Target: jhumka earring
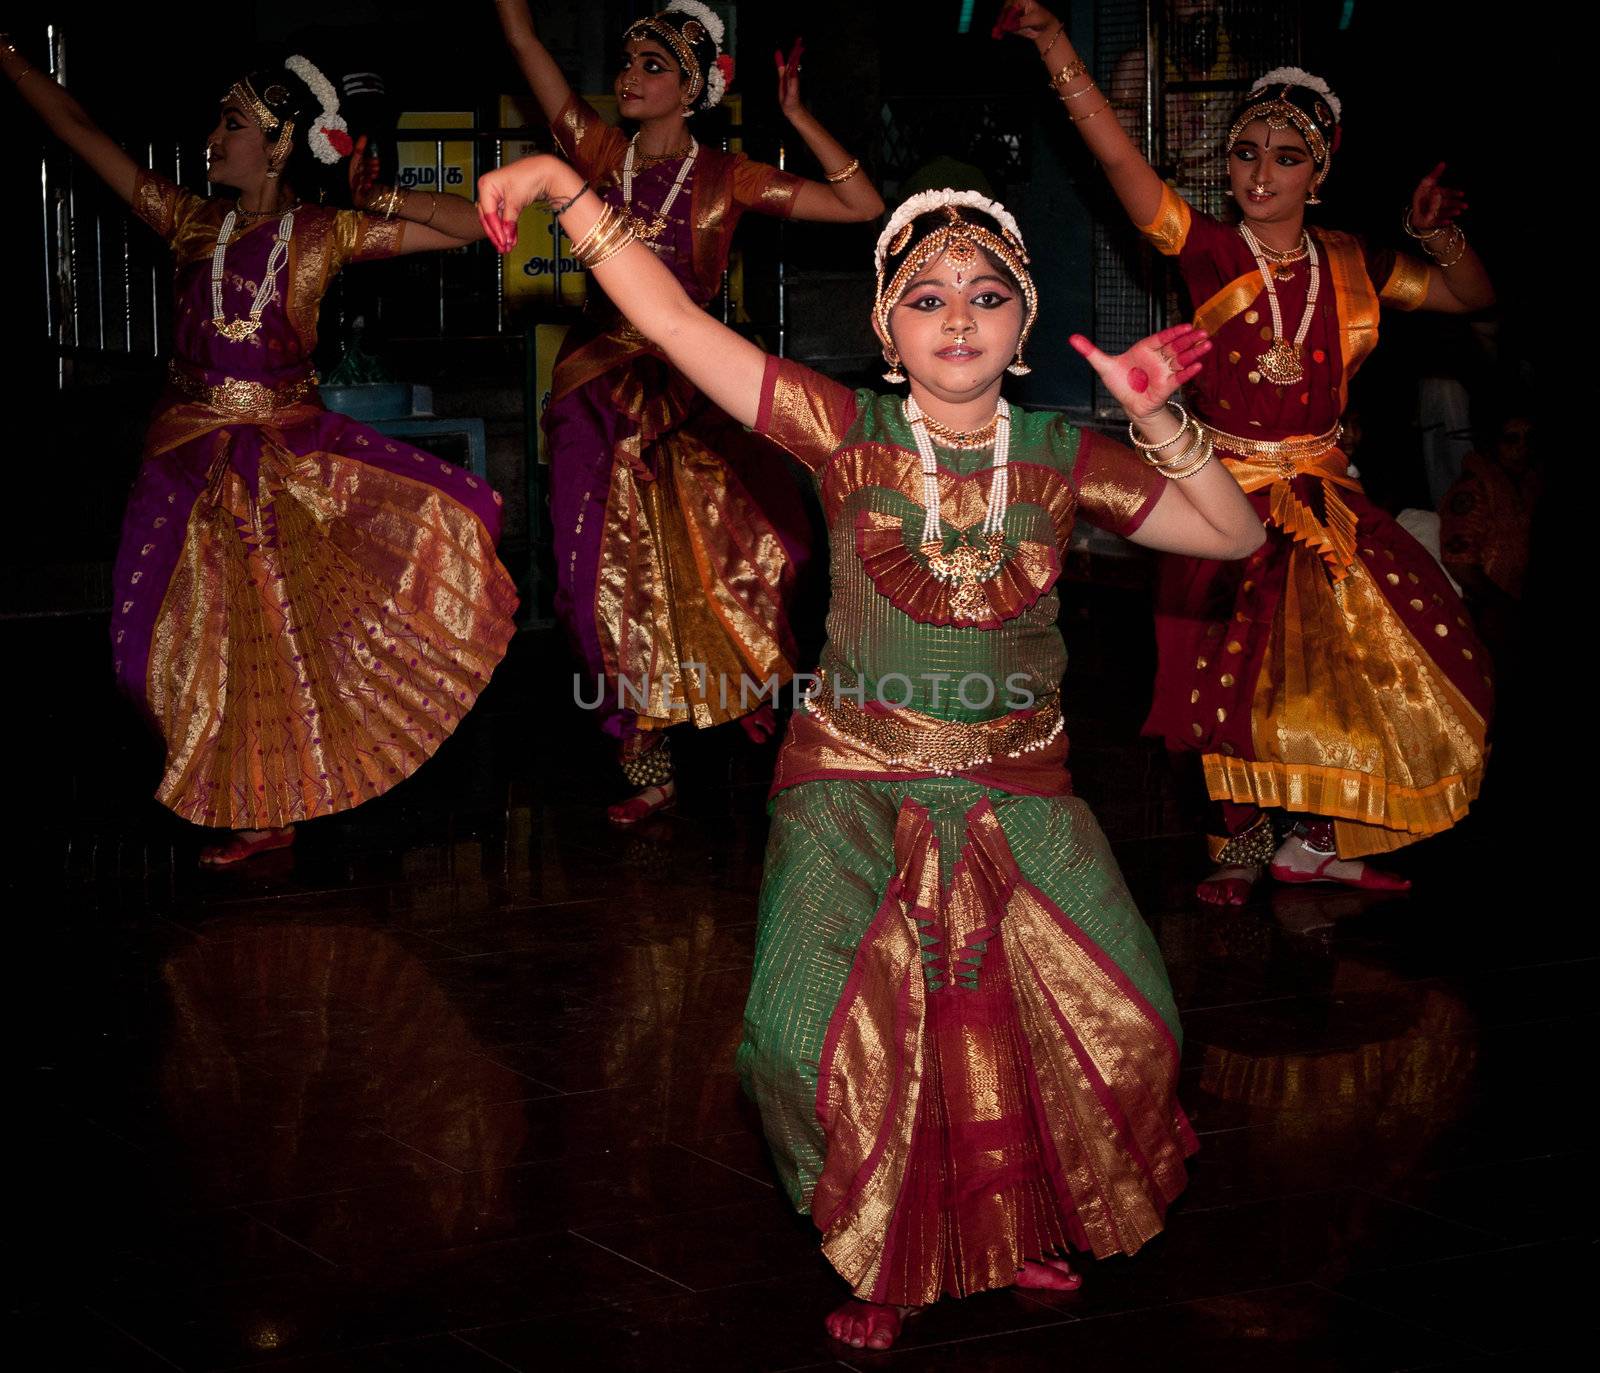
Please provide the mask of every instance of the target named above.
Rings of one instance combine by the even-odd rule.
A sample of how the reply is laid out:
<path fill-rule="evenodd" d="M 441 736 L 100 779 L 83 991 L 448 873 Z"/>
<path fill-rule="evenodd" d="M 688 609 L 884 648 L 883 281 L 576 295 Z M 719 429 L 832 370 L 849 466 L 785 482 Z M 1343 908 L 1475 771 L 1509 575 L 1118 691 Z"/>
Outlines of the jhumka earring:
<path fill-rule="evenodd" d="M 1312 184 L 1309 194 L 1304 202 L 1306 206 L 1317 206 L 1323 203 L 1319 196 L 1320 182 L 1320 178 Z"/>
<path fill-rule="evenodd" d="M 897 355 L 892 350 L 884 349 L 883 358 L 889 369 L 882 374 L 885 381 L 893 385 L 903 384 L 907 380 L 901 368 L 901 362 Z"/>
<path fill-rule="evenodd" d="M 295 122 L 291 120 L 284 123 L 268 157 L 267 178 L 278 179 L 290 151 Z"/>
<path fill-rule="evenodd" d="M 1016 358 L 1006 369 L 1011 375 L 1019 377 L 1031 374 L 1033 369 L 1023 361 L 1021 348 L 1019 348 Z"/>

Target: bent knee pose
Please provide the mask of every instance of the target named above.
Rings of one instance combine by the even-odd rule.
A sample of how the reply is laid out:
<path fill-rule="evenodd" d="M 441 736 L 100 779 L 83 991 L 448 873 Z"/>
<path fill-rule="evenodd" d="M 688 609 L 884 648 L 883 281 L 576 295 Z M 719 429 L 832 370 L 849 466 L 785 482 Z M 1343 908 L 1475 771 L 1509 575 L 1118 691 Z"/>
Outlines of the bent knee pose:
<path fill-rule="evenodd" d="M 1295 68 L 1267 73 L 1235 110 L 1226 148 L 1231 191 L 1242 220 L 1231 228 L 1194 209 L 1161 180 L 1126 135 L 1053 14 L 1029 0 L 1008 10 L 1004 23 L 1035 41 L 1063 103 L 1128 214 L 1158 251 L 1177 259 L 1200 324 L 1217 344 L 1189 389 L 1198 416 L 1267 527 L 1267 543 L 1249 562 L 1235 566 L 1178 558 L 1164 560 L 1159 596 L 1157 685 L 1146 731 L 1200 755 L 1215 814 L 1210 855 L 1220 866 L 1197 890 L 1208 903 L 1241 904 L 1265 866 L 1284 882 L 1332 881 L 1382 891 L 1409 885 L 1360 861 L 1447 829 L 1464 816 L 1481 783 L 1492 697 L 1489 660 L 1449 580 L 1427 551 L 1364 493 L 1340 446 L 1340 421 L 1351 378 L 1377 342 L 1381 308 L 1471 312 L 1493 304 L 1492 284 L 1456 222 L 1464 198 L 1439 184 L 1442 164 L 1421 181 L 1403 220 L 1433 264 L 1341 232 L 1305 226 L 1305 207 L 1317 204 L 1338 143 L 1340 104 L 1323 81 Z"/>
<path fill-rule="evenodd" d="M 675 799 L 667 729 L 683 722 L 706 728 L 738 718 L 755 739 L 769 736 L 774 724 L 762 687 L 790 679 L 796 653 L 787 610 L 796 571 L 806 556 L 806 520 L 795 491 L 767 443 L 734 424 L 603 296 L 592 292 L 586 316 L 562 345 L 544 422 L 551 453 L 551 510 L 557 569 L 556 607 L 588 675 L 580 699 L 593 700 L 634 794 L 609 810 L 615 824 L 635 824 Z M 829 177 L 814 182 L 697 142 L 690 119 L 720 101 L 727 84 L 721 19 L 696 0 L 680 0 L 627 29 L 615 88 L 620 114 L 637 128 L 631 137 L 608 125 L 576 94 L 534 32 L 525 0 L 500 0 L 497 7 L 507 38 L 564 154 L 598 196 L 623 213 L 697 304 L 707 305 L 719 292 L 737 222 L 745 212 L 837 222 L 871 220 L 883 211 L 882 201 L 859 165 L 819 125 L 799 99 L 799 49 L 779 62 L 779 104 Z"/>
<path fill-rule="evenodd" d="M 492 238 L 508 248 L 522 207 L 547 196 L 610 297 L 641 332 L 728 414 L 774 440 L 810 470 L 830 529 L 832 590 L 819 691 L 793 719 L 778 760 L 754 974 L 739 1062 L 791 1199 L 817 1221 L 825 1253 L 854 1294 L 827 1318 L 829 1331 L 852 1345 L 889 1346 L 907 1313 L 939 1299 L 1007 1285 L 1075 1287 L 1067 1252 L 1131 1253 L 1160 1230 L 1195 1141 L 1175 1098 L 1179 1024 L 1159 952 L 1087 807 L 1069 795 L 1059 689 L 1065 661 L 1054 589 L 1073 523 L 1080 515 L 1150 546 L 1213 559 L 1247 557 L 1262 541 L 1260 522 L 1199 431 L 1164 404 L 1208 350 L 1202 331 L 1180 325 L 1113 359 L 1074 339 L 1127 409 L 1145 455 L 1004 401 L 1000 382 L 1021 360 L 1038 305 L 1020 232 L 1005 209 L 971 192 L 933 191 L 900 207 L 879 241 L 876 324 L 893 380 L 909 380 L 910 397 L 850 390 L 795 362 L 772 358 L 698 309 L 674 277 L 562 161 L 536 157 L 483 178 L 480 203 Z"/>
<path fill-rule="evenodd" d="M 344 130 L 332 84 L 303 56 L 241 78 L 227 92 L 207 145 L 209 179 L 234 195 L 204 199 L 135 164 L 64 89 L 6 45 L 3 67 L 48 127 L 172 247 L 177 268 L 173 359 L 127 509 L 115 568 L 112 634 L 117 677 L 165 738 L 166 761 L 157 799 L 188 821 L 235 832 L 201 857 L 225 865 L 292 842 L 294 824 L 351 807 L 382 793 L 420 767 L 461 721 L 506 651 L 517 595 L 494 550 L 501 524 L 500 497 L 476 476 L 322 408 L 312 362 L 321 296 L 344 265 L 405 253 L 452 248 L 483 236 L 472 207 L 457 197 L 414 196 L 371 186 L 365 159 Z M 385 214 L 338 210 L 300 200 L 321 163 L 331 166 L 354 154 L 350 176 L 358 201 L 380 201 Z"/>

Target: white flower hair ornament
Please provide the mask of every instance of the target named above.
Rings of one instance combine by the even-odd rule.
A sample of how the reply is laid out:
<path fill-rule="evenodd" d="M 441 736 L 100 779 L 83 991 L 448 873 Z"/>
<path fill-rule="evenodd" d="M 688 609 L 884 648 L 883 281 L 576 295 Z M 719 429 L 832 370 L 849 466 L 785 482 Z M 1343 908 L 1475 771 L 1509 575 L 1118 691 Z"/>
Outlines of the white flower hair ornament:
<path fill-rule="evenodd" d="M 1038 298 L 1021 232 L 1013 216 L 1001 205 L 977 192 L 940 188 L 910 197 L 897 208 L 880 236 L 875 249 L 876 285 L 873 325 L 884 351 L 885 379 L 895 385 L 906 380 L 890 327 L 890 314 L 916 274 L 942 256 L 954 267 L 957 286 L 985 252 L 1016 280 L 1024 300 L 1024 317 L 1014 360 L 1006 369 L 1015 376 L 1027 375 L 1030 370 L 1022 356 L 1037 317 Z M 944 211 L 943 222 L 938 223 L 913 245 L 914 223 L 919 217 Z M 959 209 L 973 209 L 993 222 L 996 228 L 961 218 Z M 886 276 L 888 257 L 904 255 L 891 277 Z"/>
<path fill-rule="evenodd" d="M 719 54 L 707 76 L 706 85 L 706 92 L 703 103 L 704 108 L 709 109 L 719 105 L 727 93 L 728 85 L 728 77 L 724 69 L 724 63 L 730 73 L 732 66 L 732 59 L 725 54 Z"/>
<path fill-rule="evenodd" d="M 724 23 L 720 16 L 699 0 L 673 0 L 662 13 L 683 13 L 696 19 L 702 24 L 720 55 L 725 35 Z"/>
<path fill-rule="evenodd" d="M 287 59 L 283 66 L 303 81 L 320 105 L 321 111 L 313 121 L 307 133 L 307 145 L 319 162 L 331 165 L 351 155 L 355 145 L 349 134 L 347 124 L 339 113 L 338 94 L 330 81 L 310 60 L 299 54 Z"/>
<path fill-rule="evenodd" d="M 1309 89 L 1322 96 L 1330 108 L 1335 122 L 1342 120 L 1342 104 L 1325 80 L 1300 68 L 1291 66 L 1276 68 L 1259 78 L 1253 85 L 1249 93 L 1251 99 L 1273 86 L 1294 85 Z"/>
<path fill-rule="evenodd" d="M 962 207 L 975 209 L 995 220 L 1025 255 L 1025 246 L 1018 223 L 1005 207 L 975 191 L 960 191 L 948 189 L 939 189 L 921 192 L 905 200 L 896 210 L 880 235 L 875 248 L 875 264 L 880 272 L 896 238 L 917 217 L 947 207 Z"/>

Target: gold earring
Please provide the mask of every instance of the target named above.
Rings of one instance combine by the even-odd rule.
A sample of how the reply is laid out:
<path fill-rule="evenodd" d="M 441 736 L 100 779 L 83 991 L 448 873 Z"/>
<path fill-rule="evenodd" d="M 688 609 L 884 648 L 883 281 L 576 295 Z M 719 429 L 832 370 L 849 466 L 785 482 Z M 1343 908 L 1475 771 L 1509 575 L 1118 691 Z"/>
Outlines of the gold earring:
<path fill-rule="evenodd" d="M 882 356 L 889 369 L 882 374 L 884 380 L 892 385 L 902 384 L 907 380 L 901 368 L 901 362 L 897 355 L 886 348 Z"/>
<path fill-rule="evenodd" d="M 1021 348 L 1019 347 L 1015 360 L 1006 367 L 1007 372 L 1014 376 L 1020 377 L 1030 375 L 1033 369 L 1023 361 Z"/>

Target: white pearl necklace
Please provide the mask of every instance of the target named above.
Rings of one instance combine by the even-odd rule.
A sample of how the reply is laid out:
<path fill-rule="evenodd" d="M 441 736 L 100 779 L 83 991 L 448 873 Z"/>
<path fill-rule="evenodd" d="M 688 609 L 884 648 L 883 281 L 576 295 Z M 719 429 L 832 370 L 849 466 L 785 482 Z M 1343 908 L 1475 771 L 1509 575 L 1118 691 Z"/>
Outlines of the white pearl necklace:
<path fill-rule="evenodd" d="M 652 241 L 660 236 L 667 226 L 669 213 L 680 193 L 695 163 L 699 149 L 698 141 L 691 135 L 689 149 L 680 166 L 675 179 L 659 210 L 647 221 L 635 215 L 633 209 L 633 185 L 636 153 L 639 136 L 637 132 L 628 145 L 623 164 L 622 185 L 625 213 L 633 223 L 636 236 L 644 240 L 653 250 L 656 246 Z"/>
<path fill-rule="evenodd" d="M 912 431 L 921 463 L 924 516 L 922 543 L 942 541 L 941 506 L 937 474 L 937 460 L 924 415 L 913 398 L 907 395 L 903 404 L 905 418 Z M 1002 533 L 1008 502 L 1009 473 L 1008 466 L 1010 425 L 1008 404 L 1001 398 L 997 398 L 991 482 L 982 533 Z"/>
<path fill-rule="evenodd" d="M 1260 370 L 1272 383 L 1287 385 L 1296 383 L 1303 379 L 1302 351 L 1315 311 L 1320 282 L 1319 259 L 1313 238 L 1308 231 L 1302 231 L 1309 269 L 1309 281 L 1306 305 L 1292 344 L 1285 340 L 1281 310 L 1274 277 L 1262 247 L 1248 225 L 1241 223 L 1238 227 L 1252 253 L 1265 286 L 1272 320 L 1273 342 L 1261 358 Z"/>
<path fill-rule="evenodd" d="M 279 222 L 275 241 L 247 318 L 229 321 L 225 317 L 223 303 L 223 269 L 228 242 L 238 216 L 237 209 L 231 209 L 224 219 L 218 233 L 213 253 L 211 271 L 211 288 L 213 307 L 213 323 L 220 335 L 232 342 L 241 342 L 253 336 L 261 328 L 261 315 L 275 292 L 277 275 L 288 254 L 296 207 L 291 207 L 282 216 Z"/>

